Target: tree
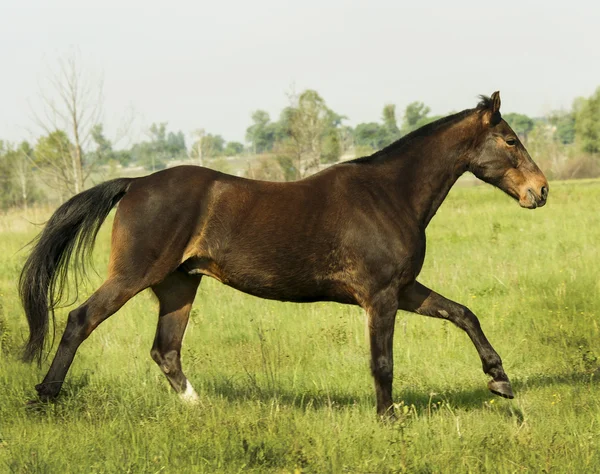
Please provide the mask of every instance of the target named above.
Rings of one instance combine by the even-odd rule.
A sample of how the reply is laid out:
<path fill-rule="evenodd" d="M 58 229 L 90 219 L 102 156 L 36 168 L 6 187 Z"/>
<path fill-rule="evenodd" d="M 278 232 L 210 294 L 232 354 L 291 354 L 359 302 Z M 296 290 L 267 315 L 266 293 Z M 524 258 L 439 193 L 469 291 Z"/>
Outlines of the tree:
<path fill-rule="evenodd" d="M 430 109 L 421 102 L 413 102 L 407 106 L 404 116 L 402 129 L 398 128 L 396 117 L 396 106 L 393 104 L 386 104 L 383 109 L 382 114 L 382 124 L 374 122 L 366 123 L 362 123 L 356 126 L 354 130 L 354 144 L 361 149 L 367 148 L 360 151 L 379 150 L 391 144 L 396 141 L 402 136 L 438 118 L 436 117 L 429 117 L 428 114 Z"/>
<path fill-rule="evenodd" d="M 405 109 L 402 127 L 401 131 L 403 136 L 430 122 L 432 120 L 427 117 L 431 109 L 422 102 L 415 101 L 409 104 Z"/>
<path fill-rule="evenodd" d="M 271 150 L 275 141 L 275 132 L 276 126 L 270 123 L 270 116 L 266 111 L 260 110 L 256 110 L 252 115 L 253 124 L 247 129 L 246 136 L 246 140 L 251 143 L 252 151 L 256 154 L 264 153 Z"/>
<path fill-rule="evenodd" d="M 361 123 L 356 126 L 354 130 L 354 139 L 355 145 L 363 147 L 369 147 L 373 150 L 378 150 L 385 146 L 387 142 L 387 135 L 384 127 L 374 121 L 369 123 Z"/>
<path fill-rule="evenodd" d="M 572 144 L 575 140 L 575 116 L 573 112 L 559 111 L 552 112 L 549 117 L 549 123 L 555 127 L 555 137 L 558 142 L 564 145 Z"/>
<path fill-rule="evenodd" d="M 21 207 L 27 209 L 29 203 L 35 202 L 41 196 L 35 187 L 33 176 L 33 162 L 31 158 L 34 156 L 34 152 L 30 145 L 27 141 L 23 141 L 14 152 L 12 158 L 9 158 L 13 176 L 17 186 L 19 194 Z"/>
<path fill-rule="evenodd" d="M 132 158 L 147 169 L 152 171 L 165 168 L 167 164 L 168 160 L 179 158 L 186 156 L 185 140 L 182 132 L 175 133 L 171 132 L 167 133 L 167 122 L 154 123 L 148 128 L 149 141 L 139 143 L 133 146 L 131 152 Z"/>
<path fill-rule="evenodd" d="M 109 176 L 113 176 L 117 174 L 117 165 L 127 166 L 132 159 L 132 154 L 131 150 L 114 150 L 112 142 L 106 138 L 102 124 L 97 124 L 92 129 L 91 134 L 93 142 L 93 147 L 91 151 L 85 154 L 85 158 L 84 163 L 89 164 L 109 166 Z"/>
<path fill-rule="evenodd" d="M 396 106 L 393 104 L 386 104 L 383 109 L 382 115 L 383 125 L 383 132 L 385 135 L 384 142 L 386 143 L 382 146 L 386 146 L 394 142 L 400 138 L 401 134 L 400 130 L 397 125 L 396 116 Z"/>
<path fill-rule="evenodd" d="M 195 158 L 198 162 L 198 165 L 204 166 L 204 158 L 202 152 L 202 140 L 206 134 L 205 129 L 201 128 L 194 131 L 193 134 L 197 139 L 192 146 L 190 152 L 190 159 L 194 160 Z"/>
<path fill-rule="evenodd" d="M 40 197 L 40 193 L 35 188 L 32 173 L 33 164 L 31 160 L 34 152 L 28 142 L 24 141 L 17 147 L 15 148 L 9 143 L 4 142 L 0 140 L 0 207 L 5 208 L 13 206 L 19 206 L 26 209 L 30 203 L 34 202 Z"/>
<path fill-rule="evenodd" d="M 309 89 L 301 93 L 297 98 L 292 97 L 293 103 L 286 113 L 288 139 L 282 141 L 279 147 L 278 159 L 279 163 L 287 163 L 291 160 L 292 166 L 288 167 L 295 170 L 296 178 L 301 178 L 305 176 L 312 170 L 318 167 L 319 163 L 324 160 L 337 161 L 341 152 L 338 138 L 334 137 L 336 126 L 344 119 L 327 108 L 325 101 L 317 92 Z M 291 175 L 287 172 L 286 177 Z"/>
<path fill-rule="evenodd" d="M 132 160 L 146 169 L 153 172 L 157 170 L 164 169 L 166 166 L 166 157 L 160 153 L 157 153 L 153 143 L 149 141 L 144 141 L 133 145 L 131 152 Z"/>
<path fill-rule="evenodd" d="M 575 125 L 576 139 L 582 151 L 592 154 L 600 153 L 600 87 L 598 87 L 594 93 L 587 99 L 577 99 L 574 105 L 575 119 Z"/>
<path fill-rule="evenodd" d="M 223 155 L 224 145 L 225 141 L 221 135 L 216 135 L 208 134 L 203 138 L 201 146 L 202 148 L 202 153 L 204 157 L 215 157 Z"/>
<path fill-rule="evenodd" d="M 224 147 L 225 141 L 221 135 L 206 134 L 203 128 L 195 132 L 198 139 L 192 146 L 190 153 L 190 159 L 197 159 L 201 167 L 206 165 L 205 159 L 212 158 L 224 155 Z"/>
<path fill-rule="evenodd" d="M 86 162 L 105 164 L 115 157 L 112 155 L 114 155 L 111 142 L 104 136 L 103 124 L 95 124 L 91 130 L 91 136 L 96 149 L 86 155 Z"/>
<path fill-rule="evenodd" d="M 48 136 L 60 130 L 70 142 L 69 154 L 64 149 L 60 160 L 51 161 L 51 168 L 42 168 L 43 173 L 48 170 L 56 184 L 72 195 L 81 192 L 84 188 L 85 181 L 92 169 L 94 163 L 84 163 L 84 151 L 87 147 L 91 138 L 93 127 L 100 122 L 102 110 L 102 80 L 92 80 L 82 69 L 79 54 L 73 54 L 65 60 L 60 60 L 57 71 L 50 73 L 50 91 L 42 91 L 41 96 L 43 107 L 41 112 L 34 114 L 37 125 L 43 129 Z M 57 170 L 60 165 L 63 169 Z"/>
<path fill-rule="evenodd" d="M 73 166 L 74 161 L 73 157 L 76 153 L 75 148 L 64 131 L 60 130 L 56 130 L 38 139 L 33 155 L 34 162 L 47 178 L 46 183 L 58 190 L 62 199 L 65 193 L 71 195 L 77 192 L 75 187 L 77 170 Z"/>
<path fill-rule="evenodd" d="M 244 148 L 243 144 L 238 142 L 233 141 L 231 142 L 227 142 L 227 143 L 223 151 L 223 155 L 226 156 L 235 156 L 243 153 L 244 149 Z"/>
<path fill-rule="evenodd" d="M 0 141 L 0 206 L 3 210 L 14 205 L 15 197 L 15 188 L 12 173 L 12 164 L 9 155 L 12 151 L 10 145 L 1 140 Z"/>
<path fill-rule="evenodd" d="M 119 163 L 123 166 L 125 166 L 129 165 L 132 160 L 133 159 L 131 150 L 123 149 L 124 150 L 119 150 L 113 151 L 112 155 L 114 160 Z"/>
<path fill-rule="evenodd" d="M 180 131 L 176 133 L 170 132 L 167 135 L 165 147 L 167 152 L 169 153 L 170 157 L 176 158 L 185 155 L 186 149 L 184 133 Z"/>
<path fill-rule="evenodd" d="M 503 115 L 504 120 L 505 120 L 523 141 L 527 145 L 528 134 L 533 130 L 534 126 L 534 122 L 531 118 L 526 115 L 517 113 L 508 113 Z"/>
<path fill-rule="evenodd" d="M 341 125 L 338 129 L 338 133 L 340 144 L 340 151 L 341 155 L 343 155 L 353 148 L 354 144 L 354 131 L 351 126 L 345 125 Z"/>
<path fill-rule="evenodd" d="M 336 163 L 339 159 L 342 153 L 342 146 L 340 134 L 336 128 L 330 128 L 325 131 L 322 139 L 320 159 L 321 163 Z"/>

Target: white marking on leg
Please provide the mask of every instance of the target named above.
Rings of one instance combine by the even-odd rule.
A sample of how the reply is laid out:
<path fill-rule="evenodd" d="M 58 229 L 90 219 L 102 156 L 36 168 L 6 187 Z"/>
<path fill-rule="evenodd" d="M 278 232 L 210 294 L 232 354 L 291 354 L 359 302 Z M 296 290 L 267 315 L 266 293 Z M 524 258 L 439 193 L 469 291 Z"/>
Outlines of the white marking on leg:
<path fill-rule="evenodd" d="M 447 311 L 443 310 L 439 310 L 438 312 L 443 318 L 447 318 L 449 317 L 449 313 Z"/>
<path fill-rule="evenodd" d="M 200 399 L 197 393 L 194 389 L 190 382 L 186 378 L 186 387 L 185 391 L 179 394 L 181 400 L 186 403 L 193 404 L 197 404 L 200 400 Z"/>

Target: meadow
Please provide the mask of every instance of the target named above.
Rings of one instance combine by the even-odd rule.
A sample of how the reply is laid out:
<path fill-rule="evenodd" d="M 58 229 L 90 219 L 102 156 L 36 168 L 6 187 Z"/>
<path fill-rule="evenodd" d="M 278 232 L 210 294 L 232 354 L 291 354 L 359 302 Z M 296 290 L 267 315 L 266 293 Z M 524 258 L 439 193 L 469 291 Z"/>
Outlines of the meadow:
<path fill-rule="evenodd" d="M 18 361 L 17 352 L 26 334 L 26 324 L 16 293 L 16 282 L 27 252 L 21 248 L 40 230 L 26 221 L 45 219 L 47 210 L 1 216 L 0 221 L 0 472 L 64 473 L 297 472 L 372 473 L 397 472 L 600 472 L 600 212 L 600 181 L 551 182 L 548 206 L 534 211 L 524 210 L 504 194 L 488 186 L 456 186 L 428 228 L 428 251 L 420 282 L 469 307 L 479 316 L 484 331 L 503 359 L 517 397 L 510 401 L 488 393 L 477 353 L 466 334 L 446 322 L 400 312 L 396 322 L 394 392 L 398 422 L 388 425 L 377 420 L 363 313 L 359 308 L 329 303 L 296 305 L 256 299 L 205 278 L 198 293 L 182 349 L 184 370 L 202 399 L 198 406 L 182 405 L 149 355 L 157 320 L 157 305 L 148 291 L 139 295 L 97 329 L 80 348 L 58 402 L 28 407 L 25 403 L 36 396 L 33 387 L 42 379 L 49 362 L 41 368 Z M 100 282 L 108 261 L 110 218 L 101 231 L 93 257 L 97 271 L 83 289 L 80 301 Z M 57 339 L 62 332 L 70 306 L 57 312 Z"/>

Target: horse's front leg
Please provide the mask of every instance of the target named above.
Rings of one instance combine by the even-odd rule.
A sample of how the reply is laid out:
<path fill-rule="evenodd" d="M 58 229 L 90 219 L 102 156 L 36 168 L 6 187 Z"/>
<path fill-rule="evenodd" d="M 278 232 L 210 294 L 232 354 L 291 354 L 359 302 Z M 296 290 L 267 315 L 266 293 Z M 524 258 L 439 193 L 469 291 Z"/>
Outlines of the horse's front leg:
<path fill-rule="evenodd" d="M 419 283 L 416 282 L 400 292 L 399 308 L 408 311 L 423 315 L 449 320 L 467 333 L 475 346 L 481 359 L 484 372 L 492 377 L 488 385 L 489 390 L 497 395 L 507 398 L 514 398 L 510 382 L 504 371 L 501 358 L 484 335 L 477 317 L 466 307 L 448 299 L 431 290 Z"/>
<path fill-rule="evenodd" d="M 392 386 L 393 376 L 393 344 L 394 326 L 398 305 L 396 291 L 384 291 L 375 296 L 364 306 L 367 313 L 371 353 L 371 370 L 374 378 L 377 402 L 377 412 L 379 416 L 393 418 Z"/>

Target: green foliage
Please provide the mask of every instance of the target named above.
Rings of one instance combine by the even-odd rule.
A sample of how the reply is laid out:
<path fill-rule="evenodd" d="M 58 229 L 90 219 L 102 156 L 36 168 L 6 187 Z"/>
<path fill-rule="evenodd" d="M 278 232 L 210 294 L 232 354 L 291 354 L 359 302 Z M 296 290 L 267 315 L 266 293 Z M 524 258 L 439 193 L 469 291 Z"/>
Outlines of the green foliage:
<path fill-rule="evenodd" d="M 383 109 L 382 114 L 382 124 L 374 122 L 365 123 L 361 123 L 356 126 L 353 132 L 355 151 L 360 150 L 365 154 L 369 154 L 373 151 L 381 149 L 389 145 L 400 138 L 401 132 L 397 125 L 395 109 L 395 105 L 391 104 L 386 104 Z"/>
<path fill-rule="evenodd" d="M 409 104 L 405 109 L 401 131 L 402 135 L 405 135 L 428 123 L 429 123 L 428 115 L 431 109 L 422 102 L 416 101 Z"/>
<path fill-rule="evenodd" d="M 383 126 L 392 133 L 397 134 L 401 133 L 397 125 L 395 109 L 397 107 L 393 104 L 386 104 L 383 109 L 382 118 L 383 122 Z"/>
<path fill-rule="evenodd" d="M 290 178 L 297 179 L 316 169 L 320 163 L 333 163 L 338 161 L 342 152 L 341 125 L 345 117 L 338 114 L 329 109 L 324 100 L 316 91 L 308 89 L 301 93 L 294 104 L 283 111 L 281 115 L 279 124 L 276 128 L 278 137 L 277 146 L 274 150 L 281 166 L 285 166 L 284 173 L 286 179 Z M 293 169 L 295 176 L 290 173 Z"/>
<path fill-rule="evenodd" d="M 385 135 L 385 146 L 390 144 L 397 140 L 401 137 L 401 132 L 397 125 L 396 114 L 396 106 L 393 104 L 385 104 L 382 115 L 383 125 L 383 132 Z"/>
<path fill-rule="evenodd" d="M 0 209 L 6 209 L 17 206 L 24 207 L 40 200 L 42 196 L 33 182 L 33 151 L 28 142 L 24 141 L 16 149 L 10 144 L 0 140 Z"/>
<path fill-rule="evenodd" d="M 291 181 L 295 180 L 299 176 L 299 172 L 295 165 L 295 164 L 291 157 L 287 155 L 278 155 L 276 158 L 278 164 L 283 173 L 283 181 Z"/>
<path fill-rule="evenodd" d="M 112 152 L 112 159 L 114 160 L 123 166 L 126 166 L 130 164 L 132 160 L 132 150 L 128 150 L 124 149 L 126 150 L 117 150 Z"/>
<path fill-rule="evenodd" d="M 534 126 L 534 121 L 529 117 L 527 115 L 515 113 L 502 114 L 503 119 L 504 119 L 518 136 L 526 143 L 529 133 L 533 130 Z"/>
<path fill-rule="evenodd" d="M 108 140 L 104 134 L 104 129 L 102 124 L 98 124 L 91 128 L 91 134 L 94 145 L 93 150 L 85 154 L 85 160 L 87 164 L 104 165 L 115 166 L 117 163 L 123 166 L 127 166 L 132 160 L 132 151 L 127 149 L 123 150 L 114 150 L 112 143 Z M 183 136 L 180 131 L 181 137 L 179 138 L 183 139 Z"/>
<path fill-rule="evenodd" d="M 202 138 L 201 145 L 202 149 L 202 153 L 204 157 L 213 157 L 222 156 L 224 153 L 224 145 L 225 141 L 221 135 L 217 135 L 207 134 Z"/>
<path fill-rule="evenodd" d="M 361 123 L 356 126 L 353 133 L 355 149 L 357 156 L 368 155 L 370 152 L 381 149 L 391 144 L 396 141 L 402 136 L 407 134 L 441 117 L 432 117 L 428 116 L 430 109 L 421 102 L 413 102 L 407 106 L 404 115 L 402 129 L 399 129 L 396 120 L 395 105 L 389 104 L 384 106 L 382 114 L 382 124 L 373 122 L 367 123 Z"/>
<path fill-rule="evenodd" d="M 68 172 L 68 166 L 71 160 L 71 154 L 74 153 L 74 148 L 65 132 L 61 130 L 57 130 L 45 136 L 40 137 L 37 142 L 34 153 L 35 164 L 41 167 L 50 167 L 60 169 L 65 169 L 65 172 Z"/>
<path fill-rule="evenodd" d="M 549 205 L 533 212 L 521 210 L 513 200 L 489 186 L 455 187 L 428 228 L 428 252 L 420 281 L 471 308 L 502 358 L 517 398 L 508 401 L 490 394 L 473 344 L 462 331 L 438 319 L 398 312 L 395 333 L 394 395 L 398 419 L 393 425 L 377 421 L 363 314 L 358 308 L 331 303 L 297 304 L 268 301 L 244 295 L 207 277 L 202 280 L 182 350 L 184 371 L 201 396 L 199 406 L 183 406 L 149 355 L 156 327 L 157 303 L 149 292 L 141 293 L 103 324 L 81 345 L 57 403 L 26 407 L 50 362 L 41 369 L 18 362 L 14 352 L 0 354 L 0 472 L 228 472 L 329 472 L 502 473 L 523 472 L 600 473 L 599 322 L 600 292 L 597 263 L 600 258 L 600 181 L 551 184 Z M 27 222 L 44 222 L 48 215 L 0 216 L 0 312 L 4 317 L 0 329 L 13 349 L 25 335 L 25 322 L 14 285 L 27 253 L 18 250 L 40 230 Z M 94 256 L 99 275 L 105 275 L 108 261 L 111 222 L 101 229 Z M 94 276 L 92 283 L 82 288 L 80 303 L 102 280 Z M 57 311 L 58 326 L 63 327 L 71 307 Z"/>
<path fill-rule="evenodd" d="M 335 128 L 331 128 L 323 133 L 321 148 L 321 152 L 320 159 L 321 163 L 336 163 L 339 159 L 341 155 L 342 150 L 340 137 L 338 132 Z"/>
<path fill-rule="evenodd" d="M 384 128 L 379 124 L 375 122 L 370 122 L 368 123 L 359 123 L 354 129 L 354 142 L 356 146 L 364 147 L 368 147 L 372 150 L 377 150 L 382 148 L 388 144 L 388 138 Z"/>
<path fill-rule="evenodd" d="M 563 112 L 553 112 L 549 117 L 549 123 L 555 127 L 555 137 L 558 142 L 564 145 L 572 144 L 575 140 L 575 116 L 573 112 Z"/>
<path fill-rule="evenodd" d="M 238 142 L 232 141 L 233 142 L 228 142 L 223 150 L 223 154 L 226 156 L 236 156 L 242 154 L 244 150 L 244 148 L 243 144 Z"/>
<path fill-rule="evenodd" d="M 164 151 L 156 148 L 154 143 L 145 141 L 134 145 L 131 150 L 131 154 L 132 160 L 150 171 L 154 171 L 162 169 L 166 167 L 168 157 Z"/>
<path fill-rule="evenodd" d="M 180 131 L 176 133 L 169 132 L 166 142 L 166 148 L 169 153 L 174 157 L 183 157 L 186 155 L 186 151 L 185 138 L 183 132 Z"/>
<path fill-rule="evenodd" d="M 224 173 L 231 174 L 232 170 L 230 165 L 226 158 L 221 155 L 209 160 L 206 165 L 207 167 Z"/>
<path fill-rule="evenodd" d="M 85 155 L 85 161 L 89 163 L 93 163 L 101 165 L 107 164 L 111 160 L 115 160 L 115 155 L 113 151 L 111 142 L 104 136 L 103 124 L 95 124 L 91 130 L 91 135 L 94 145 L 94 150 Z"/>
<path fill-rule="evenodd" d="M 156 124 L 152 124 L 149 130 L 150 140 L 136 144 L 132 147 L 130 156 L 132 160 L 152 171 L 165 168 L 168 161 L 174 159 L 186 157 L 186 151 L 184 135 L 181 131 L 176 133 L 166 131 L 167 122 Z"/>
<path fill-rule="evenodd" d="M 600 153 L 600 86 L 592 96 L 587 99 L 578 99 L 574 105 L 575 113 L 575 129 L 579 145 L 584 152 L 592 154 Z"/>
<path fill-rule="evenodd" d="M 261 110 L 256 110 L 252 115 L 253 124 L 247 129 L 246 136 L 246 140 L 251 143 L 252 150 L 256 154 L 258 154 L 269 151 L 272 149 L 275 142 L 275 134 L 276 126 L 270 122 L 269 114 L 265 111 Z"/>

